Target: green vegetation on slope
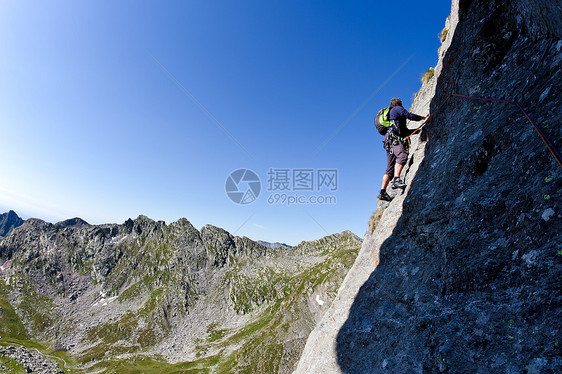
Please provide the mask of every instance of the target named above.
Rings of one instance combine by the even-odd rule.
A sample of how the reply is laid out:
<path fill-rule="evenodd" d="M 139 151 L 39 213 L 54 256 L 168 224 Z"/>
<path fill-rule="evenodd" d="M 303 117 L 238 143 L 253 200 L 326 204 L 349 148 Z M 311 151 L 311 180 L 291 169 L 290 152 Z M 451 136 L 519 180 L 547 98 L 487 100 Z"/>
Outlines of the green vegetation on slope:
<path fill-rule="evenodd" d="M 135 353 L 147 348 L 151 347 L 168 334 L 169 330 L 169 326 L 162 315 L 158 310 L 163 290 L 159 288 L 153 291 L 144 306 L 135 313 L 128 311 L 122 318 L 115 322 L 102 324 L 94 327 L 89 330 L 87 335 L 87 339 L 92 342 L 98 342 L 95 346 L 86 351 L 80 358 L 80 363 L 85 363 L 125 353 Z M 143 328 L 139 328 L 139 320 L 147 320 Z"/>
<path fill-rule="evenodd" d="M 269 304 L 254 322 L 237 331 L 221 331 L 225 338 L 221 340 L 215 339 L 216 332 L 210 335 L 206 343 L 201 345 L 198 349 L 215 351 L 242 344 L 239 348 L 225 357 L 221 357 L 216 369 L 219 373 L 243 372 L 254 373 L 252 372 L 270 373 L 277 372 L 284 356 L 292 355 L 284 347 L 288 334 L 295 322 L 302 321 L 298 328 L 312 329 L 313 323 L 306 301 L 310 292 L 322 285 L 333 299 L 345 274 L 355 259 L 359 248 L 335 249 L 321 262 L 296 274 L 275 273 L 271 269 L 261 272 L 256 278 L 246 277 L 237 277 L 236 286 L 237 293 L 246 296 L 236 298 L 235 309 L 242 311 L 252 310 L 262 301 Z M 261 289 L 265 291 L 263 295 L 253 292 L 244 292 L 250 289 Z M 277 293 L 274 287 L 279 284 L 283 285 Z M 344 267 L 338 267 L 338 263 L 343 263 Z"/>
<path fill-rule="evenodd" d="M 3 281 L 0 280 L 0 336 L 7 336 L 22 340 L 28 338 L 27 332 L 24 326 L 12 305 L 8 302 L 8 296 Z"/>
<path fill-rule="evenodd" d="M 422 83 L 427 84 L 434 75 L 434 68 L 430 68 L 422 75 L 421 79 Z"/>
<path fill-rule="evenodd" d="M 213 371 L 219 373 L 273 373 L 278 372 L 284 361 L 292 365 L 297 359 L 300 352 L 288 349 L 284 344 L 292 332 L 297 329 L 311 330 L 314 323 L 307 304 L 307 298 L 311 292 L 321 286 L 325 288 L 330 298 L 334 297 L 344 276 L 356 257 L 359 247 L 351 248 L 337 248 L 324 251 L 323 261 L 309 266 L 301 266 L 301 270 L 296 273 L 285 274 L 270 267 L 264 267 L 253 276 L 242 275 L 239 268 L 233 267 L 224 278 L 230 289 L 229 299 L 236 311 L 240 313 L 257 313 L 251 322 L 238 329 L 221 329 L 218 323 L 213 323 L 207 326 L 207 339 L 198 340 L 196 361 L 173 364 L 166 363 L 164 359 L 157 356 L 151 357 L 141 355 L 143 345 L 139 343 L 133 346 L 116 347 L 115 343 L 122 337 L 132 333 L 129 329 L 139 315 L 130 313 L 117 322 L 96 327 L 90 331 L 90 338 L 100 338 L 104 341 L 81 358 L 81 363 L 96 362 L 88 370 L 97 370 L 101 373 L 204 373 Z M 121 353 L 132 353 L 136 352 L 135 358 L 120 359 L 114 358 Z M 305 342 L 302 338 L 301 349 Z M 151 309 L 145 305 L 144 310 Z"/>
<path fill-rule="evenodd" d="M 11 261 L 10 286 L 0 296 L 1 341 L 38 350 L 45 356 L 59 357 L 76 371 L 164 373 L 197 372 L 274 372 L 291 370 L 320 312 L 326 308 L 355 258 L 360 246 L 360 239 L 348 232 L 304 243 L 292 249 L 267 250 L 246 238 L 234 238 L 222 230 L 210 227 L 200 233 L 189 225 L 171 226 L 169 233 L 163 223 L 155 223 L 145 218 L 120 226 L 88 226 L 83 229 L 71 227 L 61 229 L 37 221 L 11 243 L 6 253 Z M 195 334 L 196 341 L 181 341 L 182 349 L 196 357 L 192 362 L 170 364 L 159 353 L 167 354 L 160 344 L 168 344 L 177 326 L 188 318 L 198 318 L 197 309 L 190 309 L 197 302 L 205 306 L 238 313 L 246 322 L 234 328 L 230 317 L 223 319 L 219 315 Z M 58 347 L 70 347 L 80 353 L 74 357 L 44 346 L 39 341 Z M 106 319 L 94 318 L 91 324 L 88 318 L 104 306 L 110 312 Z M 74 309 L 84 307 L 75 318 L 71 317 L 76 310 L 60 313 L 60 307 Z M 328 302 L 322 309 L 313 300 L 315 294 Z M 77 332 L 78 343 L 67 336 Z M 42 234 L 47 242 L 36 245 Z M 98 297 L 112 299 L 106 303 Z M 88 326 L 85 332 L 77 326 Z M 18 300 L 10 305 L 11 298 Z"/>

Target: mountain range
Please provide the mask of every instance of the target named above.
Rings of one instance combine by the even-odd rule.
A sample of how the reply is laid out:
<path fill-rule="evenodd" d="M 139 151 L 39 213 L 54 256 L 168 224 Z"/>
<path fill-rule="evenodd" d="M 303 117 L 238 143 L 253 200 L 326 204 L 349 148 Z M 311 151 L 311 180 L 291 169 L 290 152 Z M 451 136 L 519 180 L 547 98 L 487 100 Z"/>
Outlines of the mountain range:
<path fill-rule="evenodd" d="M 288 245 L 287 244 L 278 242 L 272 243 L 266 241 L 258 240 L 258 243 L 270 248 L 275 249 L 282 247 L 288 248 L 292 248 L 292 246 Z"/>
<path fill-rule="evenodd" d="M 0 337 L 0 344 L 10 341 L 28 347 L 41 344 L 45 353 L 56 357 L 77 372 L 112 372 L 123 367 L 136 368 L 142 372 L 162 372 L 192 369 L 204 372 L 293 372 L 309 332 L 330 304 L 361 245 L 361 240 L 349 231 L 302 243 L 293 248 L 282 246 L 273 249 L 244 237 L 233 236 L 225 230 L 209 225 L 197 231 L 186 218 L 169 224 L 140 216 L 120 224 L 91 225 L 78 217 L 53 224 L 37 219 L 29 219 L 0 239 Z"/>

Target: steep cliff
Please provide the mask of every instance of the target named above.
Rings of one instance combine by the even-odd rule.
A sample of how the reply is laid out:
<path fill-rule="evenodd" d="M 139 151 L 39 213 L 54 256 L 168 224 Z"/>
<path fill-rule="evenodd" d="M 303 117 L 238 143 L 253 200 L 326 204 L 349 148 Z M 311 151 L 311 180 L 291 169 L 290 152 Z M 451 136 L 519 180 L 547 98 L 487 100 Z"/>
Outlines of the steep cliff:
<path fill-rule="evenodd" d="M 560 1 L 454 1 L 434 78 L 422 87 L 411 110 L 422 114 L 428 102 L 433 116 L 420 135 L 413 138 L 411 159 L 404 173 L 409 188 L 390 203 L 380 203 L 355 264 L 346 277 L 327 315 L 310 335 L 298 367 L 297 373 L 460 372 L 550 373 L 562 371 L 561 343 L 562 297 L 560 282 L 562 271 L 562 208 L 561 204 L 562 168 L 554 159 L 521 109 L 512 102 L 483 101 L 450 96 L 455 94 L 517 101 L 557 148 L 562 148 L 561 110 L 562 14 Z"/>

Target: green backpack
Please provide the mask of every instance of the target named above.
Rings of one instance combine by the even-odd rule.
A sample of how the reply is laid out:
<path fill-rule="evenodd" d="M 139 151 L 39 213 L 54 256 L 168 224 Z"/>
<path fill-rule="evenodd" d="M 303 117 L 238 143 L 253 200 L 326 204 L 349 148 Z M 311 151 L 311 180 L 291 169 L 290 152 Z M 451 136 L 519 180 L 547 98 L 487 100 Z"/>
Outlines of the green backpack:
<path fill-rule="evenodd" d="M 388 129 L 392 124 L 393 126 L 393 121 L 390 120 L 389 116 L 391 108 L 387 107 L 380 110 L 379 111 L 375 117 L 375 120 L 374 120 L 376 128 L 381 135 L 385 135 L 387 133 Z"/>

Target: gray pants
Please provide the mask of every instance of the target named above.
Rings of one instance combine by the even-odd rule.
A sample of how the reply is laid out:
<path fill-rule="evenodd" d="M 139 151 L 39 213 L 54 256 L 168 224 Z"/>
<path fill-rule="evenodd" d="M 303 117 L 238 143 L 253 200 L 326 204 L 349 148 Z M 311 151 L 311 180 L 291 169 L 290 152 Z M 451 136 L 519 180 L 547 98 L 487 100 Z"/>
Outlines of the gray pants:
<path fill-rule="evenodd" d="M 387 152 L 387 168 L 385 174 L 390 176 L 391 178 L 394 177 L 394 171 L 396 162 L 400 165 L 405 165 L 407 161 L 408 155 L 404 146 L 403 142 L 398 142 L 397 146 L 393 144 L 391 146 L 392 152 Z"/>

